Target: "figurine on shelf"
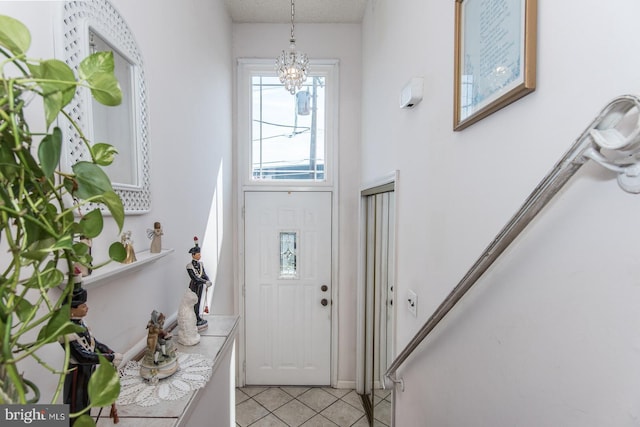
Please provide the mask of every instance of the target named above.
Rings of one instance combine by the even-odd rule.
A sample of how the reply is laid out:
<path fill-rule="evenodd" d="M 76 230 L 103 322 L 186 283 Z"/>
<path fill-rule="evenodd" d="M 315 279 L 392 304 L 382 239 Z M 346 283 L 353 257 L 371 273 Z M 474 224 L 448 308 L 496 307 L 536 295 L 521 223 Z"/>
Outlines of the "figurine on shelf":
<path fill-rule="evenodd" d="M 207 320 L 201 318 L 200 312 L 203 289 L 212 287 L 212 283 L 206 273 L 202 262 L 200 261 L 201 257 L 201 251 L 198 242 L 197 235 L 194 238 L 194 246 L 188 251 L 192 256 L 192 260 L 186 265 L 187 272 L 190 278 L 189 289 L 195 293 L 197 297 L 197 302 L 193 306 L 196 317 L 196 324 L 199 330 L 206 329 L 208 324 Z"/>
<path fill-rule="evenodd" d="M 122 354 L 115 352 L 106 345 L 96 340 L 90 329 L 86 325 L 83 320 L 88 311 L 87 298 L 87 291 L 82 288 L 81 275 L 77 273 L 74 277 L 74 288 L 71 301 L 70 316 L 71 322 L 83 328 L 82 332 L 73 333 L 66 336 L 70 346 L 70 358 L 64 383 L 63 398 L 64 403 L 69 405 L 70 414 L 81 411 L 90 405 L 88 390 L 88 384 L 91 376 L 99 362 L 99 353 L 117 367 L 122 361 Z M 65 344 L 64 339 L 60 339 L 60 343 L 64 348 Z M 71 424 L 76 421 L 73 417 Z"/>
<path fill-rule="evenodd" d="M 129 264 L 137 261 L 133 245 L 133 241 L 131 238 L 131 231 L 127 231 L 122 234 L 121 238 L 121 242 L 125 249 L 126 253 L 126 257 L 123 263 L 125 264 Z"/>
<path fill-rule="evenodd" d="M 178 342 L 183 345 L 190 346 L 200 343 L 200 336 L 198 332 L 197 321 L 193 307 L 197 303 L 198 299 L 197 295 L 189 289 L 186 288 L 178 311 Z"/>
<path fill-rule="evenodd" d="M 147 234 L 151 241 L 150 249 L 150 253 L 160 253 L 162 248 L 161 237 L 163 235 L 163 231 L 161 227 L 161 222 L 154 222 L 154 226 L 153 230 L 147 228 Z"/>
<path fill-rule="evenodd" d="M 157 380 L 168 377 L 177 371 L 178 365 L 175 346 L 174 346 L 171 333 L 164 330 L 165 315 L 163 313 L 153 310 L 149 321 L 147 325 L 148 332 L 147 341 L 147 347 L 143 358 L 140 364 L 140 373 L 143 378 L 151 380 Z"/>

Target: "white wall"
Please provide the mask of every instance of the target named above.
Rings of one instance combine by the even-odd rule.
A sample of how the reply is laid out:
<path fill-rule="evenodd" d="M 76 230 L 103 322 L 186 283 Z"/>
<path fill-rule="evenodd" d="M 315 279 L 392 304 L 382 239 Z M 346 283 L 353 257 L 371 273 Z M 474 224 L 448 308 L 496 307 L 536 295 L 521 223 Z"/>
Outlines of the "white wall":
<path fill-rule="evenodd" d="M 355 379 L 355 336 L 357 267 L 355 261 L 357 250 L 357 230 L 359 190 L 358 178 L 359 174 L 361 71 L 361 26 L 357 24 L 312 24 L 296 23 L 296 39 L 298 49 L 307 53 L 311 59 L 338 59 L 340 92 L 339 97 L 339 127 L 336 145 L 340 161 L 339 170 L 339 211 L 338 225 L 340 235 L 338 245 L 340 259 L 338 283 L 339 304 L 338 323 L 339 332 L 338 343 L 338 386 L 353 387 Z M 290 25 L 268 24 L 233 24 L 233 58 L 273 58 L 275 64 L 275 58 L 283 48 L 287 47 L 290 30 Z"/>
<path fill-rule="evenodd" d="M 635 33 L 640 6 L 636 0 L 539 2 L 537 91 L 461 132 L 452 132 L 454 2 L 428 2 L 421 0 L 374 0 L 368 4 L 363 26 L 362 179 L 364 183 L 395 169 L 399 169 L 397 301 L 404 301 L 409 289 L 418 292 L 418 318 L 414 318 L 399 304 L 397 331 L 399 350 L 410 340 L 538 183 L 608 101 L 621 94 L 640 92 L 640 42 Z M 586 165 L 441 324 L 399 372 L 405 382 L 405 393 L 398 393 L 396 426 L 632 426 L 640 421 L 640 332 L 640 280 L 637 274 L 639 243 L 636 221 L 640 196 L 623 193 L 611 174 L 593 165 Z M 401 87 L 413 76 L 425 77 L 424 101 L 413 110 L 400 110 L 396 104 Z"/>
<path fill-rule="evenodd" d="M 181 295 L 189 283 L 185 267 L 191 258 L 187 251 L 193 244 L 194 234 L 200 238 L 206 270 L 217 285 L 210 312 L 217 314 L 233 314 L 233 291 L 231 173 L 231 111 L 232 99 L 231 21 L 222 2 L 181 1 L 113 0 L 113 4 L 123 17 L 136 39 L 143 57 L 147 81 L 150 133 L 152 211 L 146 215 L 127 216 L 123 230 L 132 230 L 135 249 L 148 250 L 147 229 L 152 227 L 154 221 L 161 221 L 164 230 L 163 247 L 174 248 L 175 252 L 150 266 L 88 290 L 90 308 L 87 321 L 97 337 L 117 351 L 124 352 L 135 346 L 146 337 L 145 327 L 152 309 L 163 311 L 169 319 L 176 314 Z M 30 54 L 36 57 L 53 57 L 53 26 L 58 4 L 54 2 L 1 2 L 0 12 L 21 20 L 31 29 L 34 47 Z M 109 221 L 103 237 L 94 242 L 93 253 L 96 258 L 105 259 L 108 245 L 119 237 L 116 227 Z M 42 354 L 59 368 L 63 350 L 56 344 L 51 344 Z M 54 385 L 52 381 L 50 387 L 43 387 L 43 402 L 52 394 Z M 26 365 L 27 376 L 40 368 Z M 41 376 L 44 385 L 48 376 Z"/>

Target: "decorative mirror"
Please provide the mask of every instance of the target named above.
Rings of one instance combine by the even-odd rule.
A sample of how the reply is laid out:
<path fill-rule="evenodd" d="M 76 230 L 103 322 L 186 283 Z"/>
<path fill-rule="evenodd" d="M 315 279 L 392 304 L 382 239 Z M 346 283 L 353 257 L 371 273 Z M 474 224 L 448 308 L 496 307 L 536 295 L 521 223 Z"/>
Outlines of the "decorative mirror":
<path fill-rule="evenodd" d="M 140 214 L 150 211 L 150 177 L 148 135 L 148 115 L 142 57 L 131 31 L 116 9 L 107 0 L 63 1 L 60 37 L 56 44 L 59 55 L 72 69 L 77 70 L 81 59 L 96 51 L 113 51 L 115 71 L 123 93 L 122 103 L 116 107 L 106 107 L 93 100 L 87 88 L 79 88 L 69 110 L 81 127 L 84 134 L 92 143 L 105 142 L 114 146 L 119 153 L 112 165 L 104 169 L 112 180 L 115 191 L 121 197 L 126 214 Z M 68 125 L 64 131 L 66 147 L 65 151 L 67 167 L 81 160 L 90 159 L 89 153 L 79 135 L 72 126 Z"/>

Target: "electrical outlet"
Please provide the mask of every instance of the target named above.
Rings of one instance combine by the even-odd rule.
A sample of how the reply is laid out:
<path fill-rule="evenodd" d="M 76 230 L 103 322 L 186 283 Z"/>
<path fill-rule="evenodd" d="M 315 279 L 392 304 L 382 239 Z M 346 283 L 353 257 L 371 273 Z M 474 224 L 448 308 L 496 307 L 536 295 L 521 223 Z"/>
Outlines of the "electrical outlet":
<path fill-rule="evenodd" d="M 417 295 L 414 291 L 410 290 L 408 292 L 408 310 L 412 313 L 414 317 L 417 317 Z"/>

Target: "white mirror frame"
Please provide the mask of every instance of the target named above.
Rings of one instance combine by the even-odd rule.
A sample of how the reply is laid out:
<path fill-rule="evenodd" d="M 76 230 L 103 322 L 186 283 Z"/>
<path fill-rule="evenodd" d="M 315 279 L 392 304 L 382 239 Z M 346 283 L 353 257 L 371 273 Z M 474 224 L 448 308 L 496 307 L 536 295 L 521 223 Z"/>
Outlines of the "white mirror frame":
<path fill-rule="evenodd" d="M 148 130 L 148 113 L 142 56 L 132 33 L 124 20 L 112 4 L 106 0 L 64 1 L 61 6 L 61 15 L 58 21 L 60 28 L 57 32 L 56 48 L 57 56 L 77 72 L 80 61 L 91 53 L 89 31 L 95 32 L 132 64 L 133 78 L 132 110 L 133 136 L 131 143 L 135 154 L 137 176 L 134 184 L 113 183 L 113 187 L 122 200 L 126 214 L 142 214 L 150 211 L 150 176 Z M 87 138 L 93 142 L 104 142 L 116 145 L 109 141 L 93 141 L 93 125 L 92 98 L 88 89 L 80 87 L 67 110 L 74 118 Z M 65 136 L 65 165 L 68 169 L 78 161 L 90 159 L 88 150 L 71 124 L 66 124 L 62 131 Z"/>

